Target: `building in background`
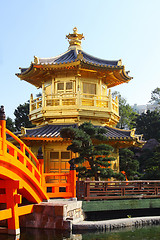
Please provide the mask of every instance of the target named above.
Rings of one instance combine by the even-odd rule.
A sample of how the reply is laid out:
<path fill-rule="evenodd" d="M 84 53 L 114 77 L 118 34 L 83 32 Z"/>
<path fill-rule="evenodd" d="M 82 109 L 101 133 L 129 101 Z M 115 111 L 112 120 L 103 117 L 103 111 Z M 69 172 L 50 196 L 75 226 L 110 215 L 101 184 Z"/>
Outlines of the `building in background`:
<path fill-rule="evenodd" d="M 148 110 L 153 111 L 158 109 L 159 107 L 159 105 L 157 104 L 151 104 L 141 105 L 133 104 L 135 105 L 131 106 L 133 109 L 135 111 L 139 114 L 146 113 Z"/>

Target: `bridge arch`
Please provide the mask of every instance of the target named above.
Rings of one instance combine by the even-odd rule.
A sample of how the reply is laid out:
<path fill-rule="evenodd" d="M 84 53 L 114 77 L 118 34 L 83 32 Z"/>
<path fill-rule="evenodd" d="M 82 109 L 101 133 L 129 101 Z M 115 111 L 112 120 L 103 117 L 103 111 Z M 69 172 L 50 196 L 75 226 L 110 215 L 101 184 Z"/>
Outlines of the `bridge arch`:
<path fill-rule="evenodd" d="M 19 193 L 29 201 L 33 203 L 38 203 L 48 199 L 48 196 L 44 187 L 43 182 L 42 161 L 39 161 L 31 151 L 19 138 L 6 128 L 5 114 L 3 106 L 1 106 L 0 111 L 0 180 L 19 180 L 21 187 Z M 6 139 L 6 135 L 10 137 L 16 141 L 19 146 L 19 148 Z"/>

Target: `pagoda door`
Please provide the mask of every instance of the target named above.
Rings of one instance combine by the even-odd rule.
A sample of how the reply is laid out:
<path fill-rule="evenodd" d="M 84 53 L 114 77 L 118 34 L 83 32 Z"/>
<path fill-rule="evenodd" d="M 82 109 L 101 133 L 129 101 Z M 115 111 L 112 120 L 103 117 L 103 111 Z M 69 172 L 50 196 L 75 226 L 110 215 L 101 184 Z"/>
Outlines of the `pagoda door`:
<path fill-rule="evenodd" d="M 68 162 L 71 158 L 71 153 L 68 151 L 48 151 L 47 154 L 47 159 L 48 171 L 46 172 L 55 173 L 68 173 L 70 168 L 70 164 Z M 62 176 L 61 177 L 57 176 L 53 177 L 51 177 L 49 178 L 49 182 L 58 182 L 60 178 L 61 182 L 65 182 L 66 181 L 66 177 Z"/>

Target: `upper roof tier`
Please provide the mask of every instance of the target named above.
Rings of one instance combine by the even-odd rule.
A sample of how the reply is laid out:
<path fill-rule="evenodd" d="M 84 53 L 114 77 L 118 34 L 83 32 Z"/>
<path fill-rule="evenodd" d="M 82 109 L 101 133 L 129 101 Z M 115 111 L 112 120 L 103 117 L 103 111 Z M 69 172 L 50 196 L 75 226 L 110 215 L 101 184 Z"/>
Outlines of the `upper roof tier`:
<path fill-rule="evenodd" d="M 45 58 L 41 58 L 34 56 L 34 61 L 29 68 L 21 68 L 21 73 L 15 74 L 22 80 L 24 80 L 36 86 L 37 87 L 41 87 L 41 79 L 42 73 L 39 73 L 40 70 L 43 70 L 43 74 L 49 73 L 52 75 L 58 70 L 62 71 L 68 69 L 69 72 L 71 66 L 75 70 L 81 71 L 85 69 L 92 72 L 99 74 L 103 73 L 103 77 L 108 75 L 114 74 L 114 83 L 107 80 L 108 88 L 118 85 L 122 83 L 127 82 L 133 78 L 128 76 L 128 72 L 126 72 L 121 60 L 112 61 L 108 60 L 101 59 L 93 56 L 83 51 L 81 47 L 81 41 L 84 37 L 83 34 L 77 34 L 77 28 L 73 28 L 73 33 L 66 36 L 69 42 L 69 47 L 67 51 L 62 54 L 55 57 Z M 43 80 L 44 82 L 44 77 Z"/>
<path fill-rule="evenodd" d="M 99 58 L 97 58 L 88 54 L 82 50 L 79 50 L 75 48 L 76 49 L 70 49 L 64 53 L 58 56 L 49 58 L 42 58 L 34 57 L 34 62 L 41 65 L 50 65 L 55 64 L 53 65 L 60 64 L 69 63 L 79 61 L 77 60 L 81 60 L 83 62 L 91 64 L 97 66 L 95 65 L 99 65 L 102 67 L 120 67 L 121 65 L 121 60 L 115 61 L 104 60 Z"/>

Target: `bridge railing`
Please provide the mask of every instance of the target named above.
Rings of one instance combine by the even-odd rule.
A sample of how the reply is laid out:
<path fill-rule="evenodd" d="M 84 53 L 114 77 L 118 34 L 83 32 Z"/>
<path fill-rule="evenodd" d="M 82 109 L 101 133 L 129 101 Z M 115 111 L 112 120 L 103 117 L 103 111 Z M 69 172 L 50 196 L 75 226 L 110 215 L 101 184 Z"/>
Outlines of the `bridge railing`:
<path fill-rule="evenodd" d="M 4 143 L 3 150 L 3 154 L 12 156 L 14 159 L 14 163 L 16 166 L 16 163 L 21 162 L 26 169 L 28 169 L 32 177 L 36 178 L 40 185 L 42 185 L 42 177 L 40 171 L 40 165 L 39 161 L 29 148 L 15 135 L 10 131 L 6 128 L 5 134 L 3 137 L 2 142 Z M 6 134 L 14 140 L 15 144 L 14 146 L 10 141 L 8 141 L 6 140 Z"/>
<path fill-rule="evenodd" d="M 5 160 L 6 162 L 8 158 L 8 161 L 12 160 L 14 161 L 14 165 L 20 168 L 25 167 L 22 169 L 26 169 L 27 175 L 32 180 L 37 180 L 38 182 L 43 188 L 46 192 L 49 198 L 54 198 L 60 197 L 65 198 L 75 198 L 76 196 L 76 171 L 73 165 L 72 167 L 71 165 L 69 173 L 44 173 L 44 160 L 42 154 L 42 152 L 39 152 L 37 158 L 28 147 L 13 133 L 6 128 L 5 114 L 3 117 L 4 111 L 3 113 L 4 110 L 2 106 L 1 109 L 0 114 L 3 114 L 0 118 L 0 155 L 6 156 Z M 55 182 L 49 183 L 46 182 L 47 177 L 55 177 L 56 175 L 59 179 L 59 180 L 56 184 Z M 66 178 L 66 182 L 62 183 L 60 180 L 62 176 L 63 177 Z M 19 163 L 23 164 L 22 165 L 21 167 Z M 6 140 L 10 139 L 10 141 Z M 6 138 L 7 135 L 7 139 Z"/>
<path fill-rule="evenodd" d="M 76 198 L 76 171 L 75 167 L 71 164 L 69 173 L 44 173 L 44 161 L 42 151 L 38 153 L 37 158 L 30 149 L 13 133 L 6 128 L 6 124 L 4 110 L 3 106 L 1 106 L 0 113 L 0 155 L 6 156 L 3 161 L 13 161 L 14 166 L 17 166 L 21 170 L 23 167 L 23 172 L 26 172 L 27 176 L 31 178 L 29 179 L 34 181 L 37 180 L 38 182 L 46 192 L 49 198 L 55 198 L 59 197 L 68 198 Z M 56 184 L 55 182 L 49 183 L 46 182 L 47 177 L 55 177 L 55 176 L 59 177 L 59 180 Z M 61 183 L 61 177 L 66 178 L 66 182 Z M 10 141 L 6 140 L 10 138 Z"/>
<path fill-rule="evenodd" d="M 1 161 L 6 163 L 10 165 L 11 164 L 12 164 L 24 175 L 26 174 L 27 178 L 38 186 L 39 186 L 43 187 L 42 184 L 43 177 L 42 179 L 41 163 L 27 146 L 13 133 L 6 128 L 6 122 L 5 117 L 4 108 L 5 107 L 1 106 L 0 111 L 0 156 L 2 156 Z M 13 167 L 13 171 L 14 173 L 14 169 Z"/>
<path fill-rule="evenodd" d="M 132 181 L 92 181 L 88 180 L 86 181 L 78 181 L 77 184 L 77 197 L 78 199 L 91 200 L 100 200 L 105 199 L 103 200 L 112 199 L 119 199 L 140 198 L 160 198 L 160 181 L 156 180 L 150 181 L 146 180 Z"/>

